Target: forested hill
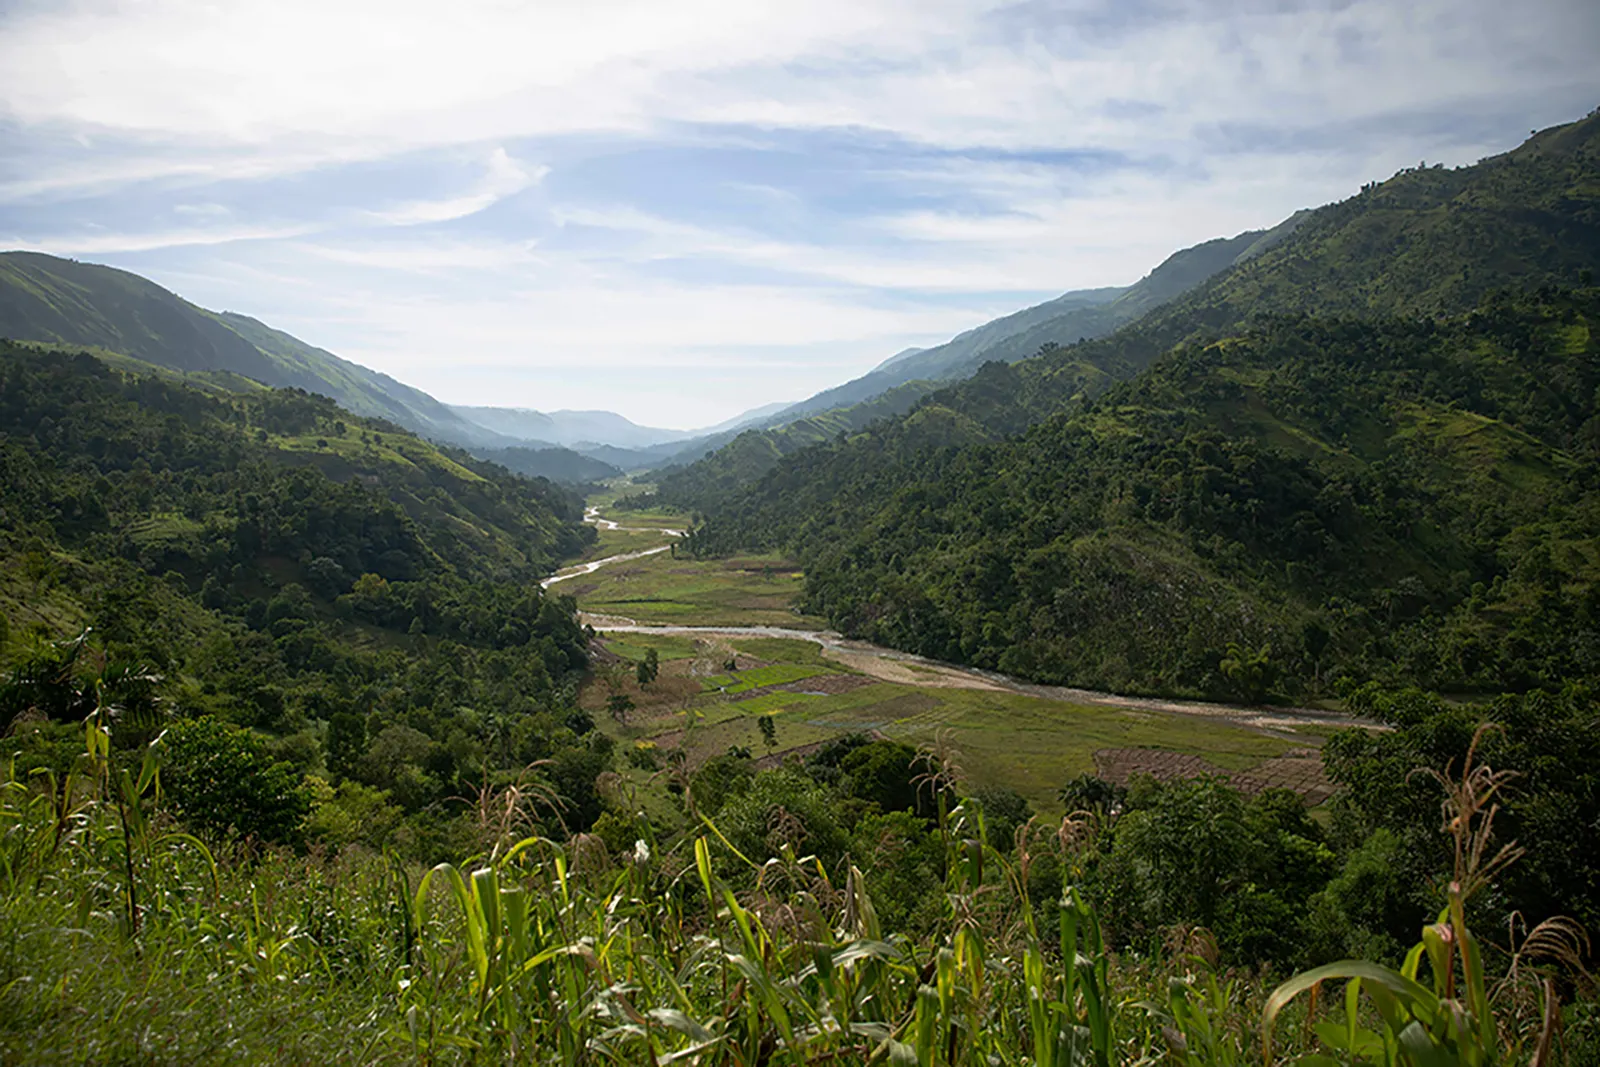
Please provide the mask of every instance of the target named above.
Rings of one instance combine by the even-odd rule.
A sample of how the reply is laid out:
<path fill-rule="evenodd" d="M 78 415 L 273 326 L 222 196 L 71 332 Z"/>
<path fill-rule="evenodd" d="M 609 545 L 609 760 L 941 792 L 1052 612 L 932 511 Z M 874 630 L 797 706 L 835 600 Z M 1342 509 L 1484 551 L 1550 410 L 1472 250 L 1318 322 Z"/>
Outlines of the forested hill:
<path fill-rule="evenodd" d="M 0 341 L 0 424 L 7 470 L 6 519 L 13 530 L 47 529 L 50 536 L 154 565 L 164 560 L 189 581 L 231 581 L 233 564 L 268 564 L 282 577 L 305 578 L 304 555 L 333 561 L 346 576 L 341 592 L 362 572 L 400 581 L 442 576 L 505 580 L 538 577 L 591 540 L 578 497 L 541 479 L 526 479 L 458 451 L 442 449 L 388 423 L 354 417 L 325 398 L 294 390 L 238 392 L 191 388 L 173 375 L 115 370 L 95 357 Z M 219 546 L 229 546 L 228 568 L 218 568 Z"/>
<path fill-rule="evenodd" d="M 661 496 L 696 510 L 711 509 L 772 468 L 782 457 L 836 437 L 864 429 L 879 420 L 903 414 L 939 387 L 936 383 L 911 380 L 862 403 L 801 418 L 776 428 L 745 430 L 724 445 L 686 465 L 664 467 L 654 475 Z"/>
<path fill-rule="evenodd" d="M 271 387 L 297 388 L 331 397 L 349 412 L 388 420 L 437 440 L 476 445 L 505 445 L 515 443 L 467 420 L 429 395 L 387 376 L 350 362 L 242 314 L 208 312 L 138 275 L 108 267 L 35 253 L 0 252 L 0 338 L 102 348 L 174 370 L 240 375 Z"/>
<path fill-rule="evenodd" d="M 296 773 L 328 767 L 393 795 L 416 834 L 447 833 L 452 812 L 424 811 L 538 759 L 553 758 L 551 787 L 593 818 L 595 774 L 604 762 L 566 724 L 576 678 L 587 665 L 586 639 L 569 598 L 544 596 L 537 579 L 595 537 L 581 522 L 582 501 L 567 490 L 434 446 L 388 424 L 349 415 L 324 398 L 290 390 L 241 393 L 187 387 L 169 374 L 127 374 L 93 357 L 0 342 L 0 630 L 0 645 L 10 644 L 15 669 L 0 684 L 0 733 L 25 711 L 76 724 L 64 736 L 63 772 L 81 743 L 84 708 L 60 679 L 79 676 L 92 654 L 109 699 L 132 701 L 150 689 L 183 715 L 263 731 L 268 749 Z M 87 641 L 58 643 L 89 628 Z M 249 824 L 269 840 L 277 830 Z"/>
<path fill-rule="evenodd" d="M 917 446 L 958 436 L 970 417 L 936 401 L 853 439 L 796 453 L 693 534 L 691 548 L 704 552 L 753 542 L 796 548 L 807 567 L 807 606 L 847 632 L 913 651 L 1050 681 L 1119 689 L 1261 696 L 1272 690 L 1297 695 L 1344 678 L 1385 677 L 1443 689 L 1512 690 L 1600 676 L 1600 290 L 1493 299 L 1470 314 L 1445 320 L 1276 317 L 1220 341 L 1183 343 L 1143 374 L 1010 440 L 957 447 Z M 979 383 L 1003 393 L 1016 385 L 992 366 Z"/>
<path fill-rule="evenodd" d="M 1419 166 L 1310 214 L 1290 240 L 1235 267 L 1162 309 L 1156 317 L 1177 326 L 1222 325 L 1262 312 L 1434 314 L 1463 311 L 1492 290 L 1510 286 L 1529 290 L 1547 284 L 1573 284 L 1584 270 L 1600 268 L 1600 113 L 1598 109 L 1583 120 L 1541 131 L 1514 150 L 1461 169 Z"/>
<path fill-rule="evenodd" d="M 1131 376 L 1186 337 L 1224 335 L 1258 314 L 1459 314 L 1495 288 L 1582 284 L 1600 270 L 1600 112 L 1580 121 L 1540 133 L 1512 152 L 1457 169 L 1418 167 L 1366 187 L 1356 197 L 1297 216 L 1268 234 L 1225 249 L 1230 255 L 1183 286 L 1171 285 L 1137 307 L 1142 316 L 1110 337 L 1063 346 L 1036 329 L 1007 339 L 1008 347 L 1026 342 L 1039 356 L 1015 364 L 1015 371 L 992 367 L 937 394 L 899 441 L 921 446 L 952 445 L 1002 438 Z M 663 481 L 663 497 L 675 505 L 714 511 L 730 493 L 729 471 L 760 472 L 747 457 L 710 457 Z M 1102 309 L 1125 306 L 1140 290 L 1136 288 Z M 1013 360 L 1020 353 L 997 347 L 988 353 Z"/>

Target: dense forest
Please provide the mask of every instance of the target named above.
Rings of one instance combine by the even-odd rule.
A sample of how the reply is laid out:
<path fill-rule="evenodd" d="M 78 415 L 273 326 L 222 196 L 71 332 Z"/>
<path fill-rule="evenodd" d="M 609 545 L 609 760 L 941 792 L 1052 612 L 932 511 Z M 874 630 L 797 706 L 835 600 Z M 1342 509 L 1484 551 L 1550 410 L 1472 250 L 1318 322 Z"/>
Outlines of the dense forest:
<path fill-rule="evenodd" d="M 292 390 L 237 393 L 192 387 L 174 376 L 116 371 L 94 357 L 8 345 L 0 353 L 0 471 L 6 488 L 0 520 L 0 609 L 8 620 L 9 681 L 0 693 L 0 717 L 13 737 L 31 738 L 24 763 L 66 773 L 81 743 L 84 708 L 99 699 L 177 707 L 209 743 L 245 744 L 265 774 L 276 764 L 295 786 L 284 803 L 309 804 L 298 783 L 308 773 L 337 788 L 319 822 L 358 828 L 372 842 L 403 841 L 420 857 L 453 853 L 471 794 L 542 760 L 551 790 L 568 799 L 579 821 L 595 814 L 594 782 L 610 751 L 574 712 L 573 690 L 587 663 L 587 641 L 567 600 L 543 595 L 537 580 L 592 539 L 578 497 L 545 481 L 524 479 L 460 453 L 443 451 L 391 425 L 348 415 L 326 399 Z M 207 795 L 202 819 L 239 830 L 275 827 L 266 839 L 301 840 L 307 827 L 254 809 L 254 799 Z M 118 741 L 145 741 L 156 723 L 147 722 Z"/>
<path fill-rule="evenodd" d="M 798 548 L 806 565 L 808 606 L 848 631 L 907 650 L 1051 681 L 1099 687 L 1246 697 L 1331 691 L 1373 677 L 1469 692 L 1520 690 L 1600 673 L 1600 599 L 1594 535 L 1600 528 L 1600 342 L 1595 335 L 1600 293 L 1594 289 L 1498 299 L 1461 318 L 1386 320 L 1280 318 L 1218 342 L 1184 344 L 1138 377 L 1004 442 L 925 448 L 929 427 L 942 438 L 960 434 L 965 412 L 930 403 L 905 420 L 793 457 L 691 535 L 691 551 L 758 541 Z M 969 388 L 1008 389 L 1017 372 L 994 363 Z"/>
<path fill-rule="evenodd" d="M 668 466 L 655 473 L 660 497 L 694 503 L 702 508 L 711 500 L 720 500 L 759 478 L 782 458 L 808 447 L 867 427 L 880 420 L 905 413 L 938 387 L 934 382 L 914 381 L 893 387 L 869 401 L 796 419 L 774 428 L 745 430 L 721 447 L 689 464 Z"/>

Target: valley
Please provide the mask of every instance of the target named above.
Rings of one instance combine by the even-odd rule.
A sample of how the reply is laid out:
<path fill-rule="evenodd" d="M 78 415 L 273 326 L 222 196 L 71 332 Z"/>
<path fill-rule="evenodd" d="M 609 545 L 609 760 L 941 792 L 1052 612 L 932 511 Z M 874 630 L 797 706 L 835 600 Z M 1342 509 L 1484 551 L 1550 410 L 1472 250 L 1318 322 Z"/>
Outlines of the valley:
<path fill-rule="evenodd" d="M 29 251 L 0 253 L 0 1063 L 672 1064 L 694 1067 L 1240 1067 L 1477 1067 L 1600 1063 L 1600 872 L 1600 110 L 1472 163 L 1409 167 L 1324 206 L 1229 223 L 1230 238 L 1155 237 L 1174 252 L 1137 282 L 1079 269 L 1068 291 L 981 290 L 990 222 L 971 197 L 926 196 L 850 230 L 928 254 L 951 232 L 980 254 L 884 298 L 861 280 L 898 274 L 884 244 L 826 263 L 832 222 L 763 183 L 799 169 L 800 151 L 736 183 L 729 156 L 671 187 L 722 209 L 753 192 L 774 232 L 735 240 L 641 212 L 549 211 L 557 225 L 486 256 L 429 243 L 433 225 L 518 226 L 590 184 L 557 153 L 537 170 L 498 147 L 489 189 L 518 187 L 515 212 L 476 195 L 396 209 L 429 270 L 402 314 L 358 332 L 360 291 L 339 289 L 353 351 L 441 346 L 410 363 L 480 403 L 449 403 L 236 312 L 211 312 L 127 270 Z M 461 314 L 482 291 L 586 247 L 584 285 L 650 264 L 687 288 L 522 289 L 513 313 Z M 1003 228 L 1049 278 L 1084 251 L 1048 225 L 1059 188 Z M 901 167 L 817 158 L 817 187 Z M 996 189 L 1056 162 L 995 156 Z M 329 212 L 324 252 L 377 211 Z M 378 243 L 323 270 L 414 258 Z M 645 186 L 674 170 L 654 156 L 626 161 Z M 701 261 L 739 247 L 736 287 Z M 849 278 L 858 318 L 830 322 Z M 903 346 L 912 320 L 949 340 Z M 187 204 L 173 216 L 223 217 L 228 206 Z M 642 422 L 588 407 L 624 399 Z M 741 384 L 746 359 L 773 374 Z"/>
<path fill-rule="evenodd" d="M 669 760 L 681 750 L 691 769 L 731 749 L 750 751 L 769 767 L 806 756 L 828 741 L 856 733 L 955 752 L 976 787 L 1014 789 L 1042 811 L 1056 809 L 1059 784 L 1079 774 L 1112 773 L 1124 784 L 1140 767 L 1161 774 L 1226 773 L 1267 782 L 1281 765 L 1292 769 L 1291 788 L 1317 803 L 1332 793 L 1315 754 L 1326 735 L 1363 721 L 1340 711 L 1159 700 L 1032 684 L 843 637 L 792 611 L 783 619 L 781 598 L 799 591 L 793 565 L 777 559 L 684 560 L 667 555 L 684 531 L 670 514 L 621 510 L 615 502 L 640 489 L 622 482 L 592 500 L 585 519 L 602 530 L 597 552 L 624 546 L 625 551 L 561 571 L 544 582 L 576 597 L 582 620 L 597 630 L 603 665 L 581 698 L 609 733 L 641 753 L 640 763 Z M 652 649 L 663 666 L 660 679 L 640 685 L 630 674 Z M 626 695 L 634 710 L 606 721 L 605 697 Z M 763 746 L 757 720 L 769 715 L 777 728 L 775 744 Z M 649 792 L 651 776 L 635 769 L 635 788 Z"/>

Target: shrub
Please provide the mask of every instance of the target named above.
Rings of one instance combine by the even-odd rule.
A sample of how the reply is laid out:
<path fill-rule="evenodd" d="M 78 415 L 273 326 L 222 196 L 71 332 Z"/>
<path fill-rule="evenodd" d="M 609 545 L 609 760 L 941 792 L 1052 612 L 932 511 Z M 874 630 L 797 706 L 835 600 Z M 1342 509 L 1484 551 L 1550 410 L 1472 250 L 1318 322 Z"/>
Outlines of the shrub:
<path fill-rule="evenodd" d="M 289 764 L 272 760 L 261 741 L 253 734 L 210 717 L 177 722 L 168 729 L 162 742 L 166 751 L 162 779 L 165 794 L 189 826 L 207 836 L 255 838 L 272 843 L 295 842 L 301 838 L 304 820 L 310 810 L 310 798 Z"/>

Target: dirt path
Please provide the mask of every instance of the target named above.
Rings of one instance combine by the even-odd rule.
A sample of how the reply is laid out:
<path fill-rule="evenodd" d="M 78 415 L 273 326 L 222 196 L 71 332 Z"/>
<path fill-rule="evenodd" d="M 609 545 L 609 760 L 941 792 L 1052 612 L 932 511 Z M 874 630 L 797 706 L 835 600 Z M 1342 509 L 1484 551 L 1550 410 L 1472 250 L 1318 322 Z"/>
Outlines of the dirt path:
<path fill-rule="evenodd" d="M 943 666 L 913 665 L 881 656 L 878 650 L 866 651 L 824 646 L 824 657 L 848 668 L 885 681 L 902 684 L 938 688 L 954 688 L 1002 691 L 1005 687 L 988 679 L 979 677 L 961 668 Z"/>

